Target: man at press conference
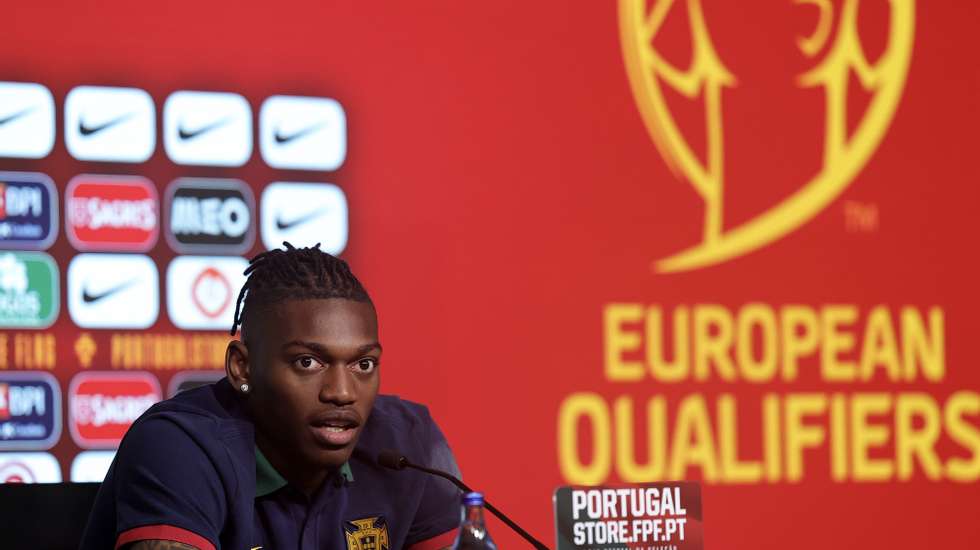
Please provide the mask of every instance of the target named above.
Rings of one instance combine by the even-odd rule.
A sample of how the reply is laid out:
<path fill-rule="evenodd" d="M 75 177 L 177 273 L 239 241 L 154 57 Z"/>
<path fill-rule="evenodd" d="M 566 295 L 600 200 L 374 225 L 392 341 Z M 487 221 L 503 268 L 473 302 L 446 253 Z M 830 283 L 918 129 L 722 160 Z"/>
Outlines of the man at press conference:
<path fill-rule="evenodd" d="M 359 548 L 366 542 L 393 548 L 445 548 L 452 543 L 458 523 L 459 493 L 450 482 L 418 472 L 382 469 L 370 458 L 387 448 L 397 449 L 415 462 L 459 474 L 447 442 L 425 407 L 379 393 L 381 347 L 376 310 L 369 296 L 346 263 L 314 247 L 297 249 L 286 243 L 284 248 L 258 254 L 249 264 L 233 322 L 232 335 L 241 326 L 240 339 L 229 343 L 226 354 L 226 379 L 182 393 L 149 409 L 127 432 L 96 499 L 81 546 L 82 550 L 112 548 L 132 549 L 299 548 Z"/>

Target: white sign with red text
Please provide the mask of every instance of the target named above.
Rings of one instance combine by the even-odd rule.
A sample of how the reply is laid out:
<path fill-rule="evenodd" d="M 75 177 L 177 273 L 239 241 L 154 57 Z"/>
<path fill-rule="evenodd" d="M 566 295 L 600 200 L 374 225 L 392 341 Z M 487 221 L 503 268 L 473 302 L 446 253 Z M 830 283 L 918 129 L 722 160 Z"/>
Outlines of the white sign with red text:
<path fill-rule="evenodd" d="M 62 482 L 61 468 L 56 458 L 52 454 L 41 452 L 19 452 L 13 453 L 5 452 L 0 454 L 0 483 L 58 483 Z"/>
<path fill-rule="evenodd" d="M 167 270 L 167 307 L 170 318 L 176 327 L 188 330 L 228 330 L 232 324 L 236 301 L 239 292 L 245 281 L 244 271 L 248 265 L 247 261 L 241 257 L 221 256 L 178 256 L 170 264 Z"/>
<path fill-rule="evenodd" d="M 115 451 L 107 450 L 92 450 L 79 453 L 72 462 L 70 470 L 70 481 L 82 483 L 89 482 L 101 483 L 104 479 L 110 467 L 115 456 Z"/>

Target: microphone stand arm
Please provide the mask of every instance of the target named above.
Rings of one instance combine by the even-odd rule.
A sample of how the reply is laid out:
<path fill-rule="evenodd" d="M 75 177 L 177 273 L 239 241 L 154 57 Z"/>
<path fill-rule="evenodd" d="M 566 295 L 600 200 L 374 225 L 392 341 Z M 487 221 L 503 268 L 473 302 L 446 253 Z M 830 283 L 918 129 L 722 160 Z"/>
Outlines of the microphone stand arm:
<path fill-rule="evenodd" d="M 484 506 L 499 519 L 523 538 L 538 550 L 551 550 L 518 525 L 511 520 L 488 501 L 484 499 Z M 414 464 L 405 460 L 404 465 L 448 480 L 465 493 L 473 492 L 472 489 L 460 480 L 441 471 Z"/>

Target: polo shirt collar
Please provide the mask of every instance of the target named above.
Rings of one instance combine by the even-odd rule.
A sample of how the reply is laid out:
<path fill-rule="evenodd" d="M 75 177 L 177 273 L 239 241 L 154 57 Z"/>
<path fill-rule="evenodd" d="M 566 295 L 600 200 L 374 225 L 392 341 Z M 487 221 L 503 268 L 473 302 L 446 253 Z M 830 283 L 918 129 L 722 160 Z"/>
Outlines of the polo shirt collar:
<path fill-rule="evenodd" d="M 272 493 L 283 487 L 288 483 L 275 469 L 256 445 L 255 450 L 256 476 L 255 499 Z M 345 462 L 339 469 L 339 474 L 348 482 L 353 482 L 353 475 L 348 462 Z"/>

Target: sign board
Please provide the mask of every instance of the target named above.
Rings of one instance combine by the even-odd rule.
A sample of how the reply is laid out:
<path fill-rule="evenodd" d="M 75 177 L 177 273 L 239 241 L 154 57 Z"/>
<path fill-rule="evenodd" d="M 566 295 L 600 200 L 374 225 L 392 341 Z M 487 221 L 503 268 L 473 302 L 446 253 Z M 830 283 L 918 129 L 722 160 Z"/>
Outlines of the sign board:
<path fill-rule="evenodd" d="M 669 482 L 627 485 L 584 487 L 569 486 L 557 488 L 554 495 L 557 550 L 589 549 L 674 550 L 701 550 L 703 546 L 703 519 L 699 484 L 694 482 Z"/>

